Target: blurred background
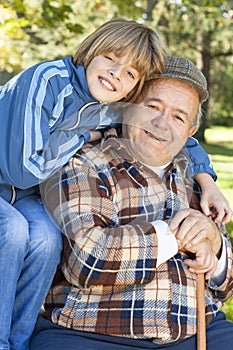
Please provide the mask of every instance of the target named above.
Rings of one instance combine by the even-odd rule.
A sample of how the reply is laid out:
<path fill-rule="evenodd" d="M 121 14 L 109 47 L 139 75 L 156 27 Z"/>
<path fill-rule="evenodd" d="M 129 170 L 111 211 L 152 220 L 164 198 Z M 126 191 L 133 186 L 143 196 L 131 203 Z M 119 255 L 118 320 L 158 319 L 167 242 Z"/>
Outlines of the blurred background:
<path fill-rule="evenodd" d="M 121 1 L 115 0 L 33 0 L 0 0 L 0 86 L 8 80 L 22 70 L 38 62 L 73 55 L 80 42 L 98 26 L 114 17 L 123 17 L 145 23 L 157 31 L 161 38 L 168 54 L 187 57 L 195 63 L 203 72 L 207 79 L 210 97 L 203 107 L 203 116 L 201 126 L 198 132 L 195 136 L 210 156 L 218 176 L 217 182 L 233 209 L 233 0 L 228 1 L 210 0 L 195 1 L 183 0 L 125 0 Z M 233 301 L 229 300 L 224 307 L 228 317 L 233 320 Z M 233 220 L 226 226 L 233 242 Z"/>

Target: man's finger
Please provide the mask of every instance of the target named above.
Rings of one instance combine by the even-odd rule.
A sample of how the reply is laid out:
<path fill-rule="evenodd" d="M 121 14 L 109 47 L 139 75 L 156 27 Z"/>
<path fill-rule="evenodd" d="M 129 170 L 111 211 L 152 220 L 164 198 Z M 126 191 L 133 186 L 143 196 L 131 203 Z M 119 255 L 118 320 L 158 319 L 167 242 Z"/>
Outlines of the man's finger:
<path fill-rule="evenodd" d="M 189 215 L 190 211 L 190 209 L 188 208 L 186 209 L 180 210 L 174 217 L 171 221 L 169 225 L 169 226 L 171 230 L 172 231 L 176 230 L 185 218 Z"/>

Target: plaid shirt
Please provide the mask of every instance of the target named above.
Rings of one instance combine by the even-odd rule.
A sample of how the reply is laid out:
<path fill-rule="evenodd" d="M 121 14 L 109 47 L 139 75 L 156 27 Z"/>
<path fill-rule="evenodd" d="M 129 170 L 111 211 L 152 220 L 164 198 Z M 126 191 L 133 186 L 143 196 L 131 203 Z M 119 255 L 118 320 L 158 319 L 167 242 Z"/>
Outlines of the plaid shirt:
<path fill-rule="evenodd" d="M 192 184 L 184 176 L 187 161 L 181 153 L 168 168 L 162 179 L 149 169 L 131 158 L 115 135 L 113 130 L 109 130 L 107 139 L 96 145 L 85 145 L 62 170 L 46 182 L 42 192 L 47 206 L 65 235 L 63 257 L 61 267 L 62 273 L 55 280 L 46 300 L 47 316 L 58 325 L 76 330 L 119 336 L 138 338 L 154 338 L 155 342 L 161 343 L 180 340 L 196 333 L 196 275 L 190 272 L 183 262 L 184 256 L 179 253 L 156 268 L 157 246 L 157 237 L 155 229 L 151 223 L 155 220 L 169 220 L 179 209 L 191 206 L 197 209 L 199 203 Z M 222 285 L 217 286 L 209 280 L 206 290 L 206 306 L 207 324 L 211 321 L 222 305 L 222 300 L 231 295 L 233 290 L 232 275 L 232 253 L 230 243 L 226 236 L 228 263 L 226 277 Z"/>

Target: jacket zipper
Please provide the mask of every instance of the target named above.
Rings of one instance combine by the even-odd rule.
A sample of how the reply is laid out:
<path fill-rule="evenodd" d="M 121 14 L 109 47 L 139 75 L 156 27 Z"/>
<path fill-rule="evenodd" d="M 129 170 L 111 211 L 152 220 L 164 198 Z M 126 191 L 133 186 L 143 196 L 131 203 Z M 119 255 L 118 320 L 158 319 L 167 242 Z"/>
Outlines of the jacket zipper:
<path fill-rule="evenodd" d="M 86 104 L 83 106 L 82 107 L 78 112 L 78 115 L 76 123 L 72 127 L 67 129 L 68 130 L 72 130 L 76 129 L 80 122 L 81 115 L 84 110 L 91 105 L 95 104 L 99 104 L 99 102 L 93 101 L 94 102 L 90 102 Z"/>
<path fill-rule="evenodd" d="M 15 186 L 11 186 L 12 192 L 12 194 L 11 199 L 9 203 L 12 205 L 14 204 L 16 197 L 16 191 Z"/>

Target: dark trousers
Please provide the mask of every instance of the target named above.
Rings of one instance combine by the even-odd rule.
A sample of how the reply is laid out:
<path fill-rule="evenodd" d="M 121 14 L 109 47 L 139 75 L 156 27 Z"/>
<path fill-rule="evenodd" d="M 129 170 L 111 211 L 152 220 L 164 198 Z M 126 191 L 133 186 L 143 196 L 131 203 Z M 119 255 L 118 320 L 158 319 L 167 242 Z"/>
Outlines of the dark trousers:
<path fill-rule="evenodd" d="M 129 350 L 156 349 L 179 350 L 196 350 L 196 336 L 193 336 L 188 339 L 168 345 L 160 345 L 154 344 L 152 340 L 140 340 L 100 335 L 92 333 L 82 332 L 72 330 L 55 325 L 51 322 L 42 318 L 40 318 L 37 323 L 34 333 L 31 340 L 30 350 L 110 350 Z M 219 312 L 216 318 L 207 328 L 207 350 L 229 350 L 233 349 L 233 322 L 227 321 L 223 312 Z"/>

